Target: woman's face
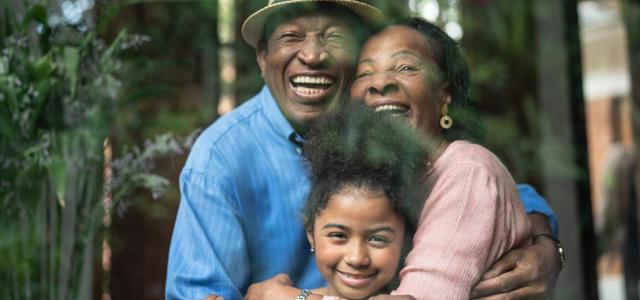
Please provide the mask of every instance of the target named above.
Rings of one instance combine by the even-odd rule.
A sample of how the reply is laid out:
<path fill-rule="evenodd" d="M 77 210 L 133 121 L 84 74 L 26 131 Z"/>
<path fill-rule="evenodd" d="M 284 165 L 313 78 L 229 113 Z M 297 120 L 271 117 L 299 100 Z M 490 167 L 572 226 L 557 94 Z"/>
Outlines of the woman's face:
<path fill-rule="evenodd" d="M 447 90 L 447 83 L 443 81 L 437 65 L 431 56 L 430 43 L 421 33 L 414 29 L 404 26 L 391 26 L 370 38 L 363 47 L 357 69 L 356 78 L 351 89 L 351 97 L 356 101 L 363 101 L 377 111 L 389 113 L 407 118 L 412 126 L 429 136 L 435 136 L 440 134 L 439 120 L 442 106 L 450 103 L 451 98 Z"/>
<path fill-rule="evenodd" d="M 316 263 L 321 273 L 328 282 L 327 294 L 350 299 L 362 299 L 377 293 L 393 278 L 397 271 L 405 234 L 405 227 L 403 218 L 393 211 L 389 200 L 385 194 L 369 188 L 361 188 L 347 187 L 330 197 L 326 207 L 315 219 L 313 232 L 306 233 L 311 244 L 315 249 Z"/>

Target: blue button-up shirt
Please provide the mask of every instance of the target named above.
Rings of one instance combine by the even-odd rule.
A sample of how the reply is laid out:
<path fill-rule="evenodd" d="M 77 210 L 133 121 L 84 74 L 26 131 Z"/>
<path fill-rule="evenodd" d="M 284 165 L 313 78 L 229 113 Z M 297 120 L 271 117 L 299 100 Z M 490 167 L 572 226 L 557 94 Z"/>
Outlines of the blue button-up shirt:
<path fill-rule="evenodd" d="M 204 131 L 195 143 L 180 177 L 181 200 L 171 242 L 166 285 L 166 299 L 201 299 L 211 294 L 222 296 L 228 300 L 240 300 L 250 284 L 270 278 L 279 273 L 288 273 L 297 288 L 316 288 L 325 285 L 311 254 L 304 230 L 301 212 L 309 187 L 304 168 L 301 163 L 300 139 L 284 116 L 267 88 L 263 87 L 260 93 L 232 112 L 222 117 Z M 531 196 L 529 200 L 524 202 L 529 211 L 532 203 L 546 215 L 554 214 L 534 191 L 522 196 Z"/>

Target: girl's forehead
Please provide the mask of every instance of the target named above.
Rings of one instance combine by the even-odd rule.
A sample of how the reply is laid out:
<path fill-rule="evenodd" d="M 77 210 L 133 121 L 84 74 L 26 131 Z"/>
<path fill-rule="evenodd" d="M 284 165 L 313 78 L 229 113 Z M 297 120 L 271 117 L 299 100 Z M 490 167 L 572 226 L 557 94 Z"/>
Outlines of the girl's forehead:
<path fill-rule="evenodd" d="M 390 199 L 385 193 L 375 189 L 350 187 L 344 188 L 329 198 L 326 206 L 316 217 L 316 225 L 333 223 L 348 226 L 359 226 L 363 224 L 367 227 L 373 224 L 394 223 L 402 223 L 403 217 L 395 211 Z"/>

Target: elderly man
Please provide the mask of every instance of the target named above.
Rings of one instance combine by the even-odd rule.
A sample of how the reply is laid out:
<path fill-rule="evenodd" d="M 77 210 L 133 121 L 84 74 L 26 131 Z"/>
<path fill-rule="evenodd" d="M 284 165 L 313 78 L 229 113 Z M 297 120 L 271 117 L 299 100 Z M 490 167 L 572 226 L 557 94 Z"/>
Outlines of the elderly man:
<path fill-rule="evenodd" d="M 248 18 L 243 27 L 243 38 L 257 50 L 257 59 L 266 85 L 257 95 L 207 128 L 197 140 L 180 177 L 181 200 L 171 244 L 166 287 L 166 299 L 202 299 L 209 295 L 218 295 L 228 300 L 241 299 L 251 284 L 261 282 L 253 286 L 248 297 L 255 299 L 304 299 L 308 296 L 296 288 L 314 288 L 322 286 L 324 282 L 309 250 L 299 212 L 306 198 L 308 183 L 301 163 L 300 148 L 305 133 L 314 120 L 327 111 L 339 107 L 349 90 L 360 47 L 368 35 L 367 29 L 382 19 L 381 11 L 361 1 L 347 0 L 270 0 L 268 5 Z M 553 287 L 558 270 L 555 244 L 540 240 L 532 246 L 512 252 L 485 274 L 485 280 L 476 287 L 476 296 L 508 292 L 517 292 L 532 295 L 544 295 Z M 530 211 L 552 216 L 552 212 L 535 192 L 527 191 L 521 197 Z M 550 230 L 545 216 L 534 214 L 534 227 Z"/>

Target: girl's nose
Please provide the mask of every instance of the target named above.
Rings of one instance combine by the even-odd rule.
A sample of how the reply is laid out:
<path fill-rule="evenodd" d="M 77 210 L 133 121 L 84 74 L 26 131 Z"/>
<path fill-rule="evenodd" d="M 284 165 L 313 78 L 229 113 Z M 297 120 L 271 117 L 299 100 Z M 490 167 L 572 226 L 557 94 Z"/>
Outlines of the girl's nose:
<path fill-rule="evenodd" d="M 352 267 L 357 268 L 367 267 L 370 263 L 370 259 L 366 245 L 360 242 L 354 242 L 349 245 L 345 254 L 344 259 L 346 263 Z"/>

